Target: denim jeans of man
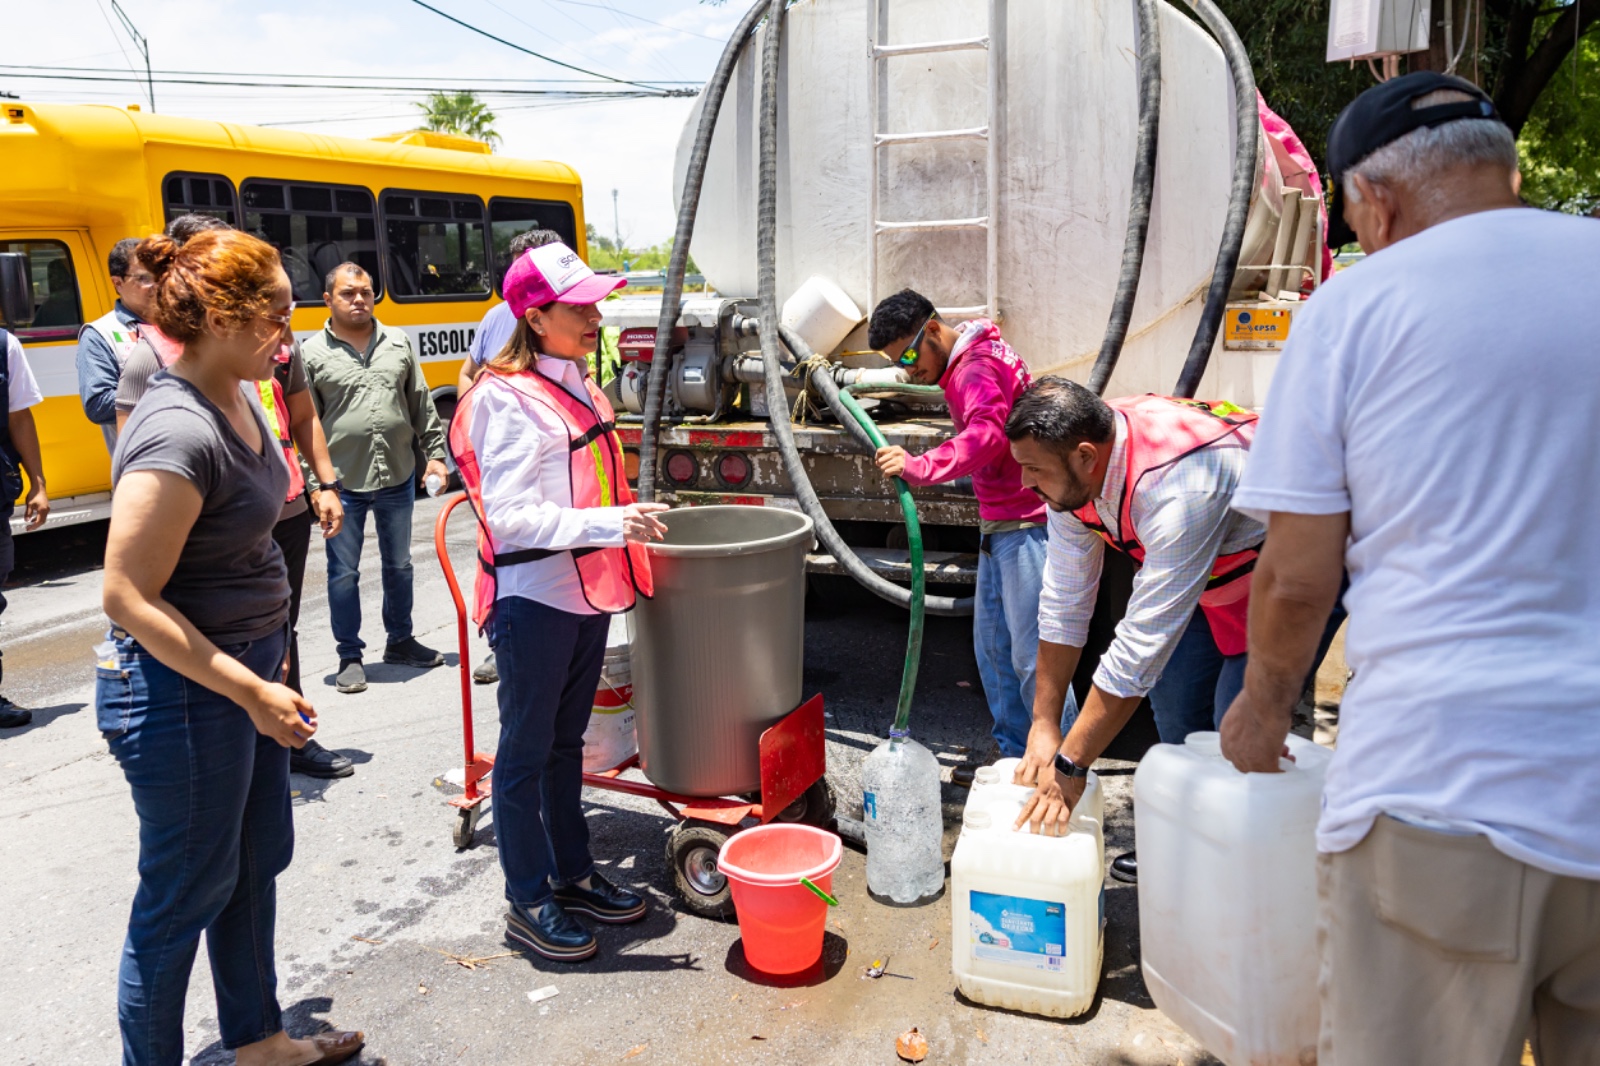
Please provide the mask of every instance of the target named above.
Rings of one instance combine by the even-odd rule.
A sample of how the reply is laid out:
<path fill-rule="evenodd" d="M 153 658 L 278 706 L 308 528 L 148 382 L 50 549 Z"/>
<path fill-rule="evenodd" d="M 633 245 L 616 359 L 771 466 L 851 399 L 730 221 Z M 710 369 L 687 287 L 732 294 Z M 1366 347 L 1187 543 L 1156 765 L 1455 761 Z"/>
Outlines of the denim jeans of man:
<path fill-rule="evenodd" d="M 410 478 L 400 485 L 371 492 L 340 491 L 345 521 L 339 535 L 325 540 L 330 617 L 339 659 L 361 659 L 365 645 L 360 636 L 362 618 L 359 568 L 362 555 L 367 515 L 373 516 L 380 557 L 382 594 L 382 619 L 389 644 L 395 644 L 412 637 L 413 575 L 410 552 L 415 490 Z"/>
<path fill-rule="evenodd" d="M 1162 743 L 1181 743 L 1190 733 L 1219 729 L 1224 715 L 1243 687 L 1247 655 L 1224 656 L 1218 648 L 1203 611 L 1197 608 L 1158 681 L 1148 694 Z M 1313 678 L 1346 615 L 1340 597 L 1323 633 L 1311 671 Z"/>
<path fill-rule="evenodd" d="M 561 885 L 584 879 L 594 870 L 581 800 L 583 740 L 601 675 L 610 615 L 576 615 L 518 596 L 498 599 L 489 618 L 488 635 L 500 676 L 498 691 L 501 731 L 495 760 L 493 814 L 507 900 L 532 907 L 552 897 L 552 878 Z"/>
<path fill-rule="evenodd" d="M 139 884 L 135 891 L 119 975 L 118 1012 L 123 1044 L 123 1066 L 176 1066 L 183 1060 L 185 998 L 201 934 L 205 934 L 222 1043 L 230 1050 L 265 1039 L 284 1028 L 277 998 L 274 960 L 275 878 L 288 867 L 294 850 L 287 749 L 259 733 L 243 708 L 159 663 L 128 635 L 117 637 L 115 666 L 97 666 L 96 719 L 129 783 L 139 823 Z M 283 666 L 287 629 L 264 639 L 222 648 L 260 677 L 276 676 Z"/>
<path fill-rule="evenodd" d="M 991 731 L 1003 757 L 1023 756 L 1032 720 L 1039 632 L 1038 614 L 1047 550 L 1047 532 L 1042 526 L 985 535 L 979 557 L 974 624 L 974 646 L 980 677 L 994 723 Z M 1061 719 L 1063 732 L 1076 717 L 1076 706 L 1070 687 Z"/>

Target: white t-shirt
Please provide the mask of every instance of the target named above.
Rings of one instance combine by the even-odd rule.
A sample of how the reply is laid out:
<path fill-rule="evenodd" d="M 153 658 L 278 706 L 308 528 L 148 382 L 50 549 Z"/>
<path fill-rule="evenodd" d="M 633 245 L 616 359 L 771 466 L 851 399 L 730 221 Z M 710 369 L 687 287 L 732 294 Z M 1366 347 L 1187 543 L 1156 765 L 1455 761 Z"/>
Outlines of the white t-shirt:
<path fill-rule="evenodd" d="M 43 398 L 25 355 L 24 348 L 14 333 L 7 330 L 8 341 L 6 354 L 9 379 L 8 395 L 10 411 L 15 412 L 40 404 Z"/>
<path fill-rule="evenodd" d="M 1235 506 L 1251 513 L 1350 514 L 1347 658 L 1355 674 L 1342 706 L 1339 744 L 1327 780 L 1318 835 L 1319 850 L 1338 853 L 1359 844 L 1380 811 L 1482 832 L 1506 855 L 1559 874 L 1600 880 L 1600 304 L 1591 291 L 1600 273 L 1600 222 L 1517 208 L 1474 214 L 1440 224 L 1371 256 L 1328 282 L 1302 310 L 1281 358 Z"/>
<path fill-rule="evenodd" d="M 491 376 L 474 387 L 466 431 L 478 458 L 486 520 L 503 551 L 531 548 L 558 549 L 623 546 L 623 507 L 573 507 L 569 448 L 566 424 L 547 407 Z M 497 599 L 519 596 L 577 615 L 599 614 L 588 605 L 572 555 L 565 553 L 496 570 Z M 539 356 L 536 371 L 588 404 L 581 370 L 570 360 Z"/>

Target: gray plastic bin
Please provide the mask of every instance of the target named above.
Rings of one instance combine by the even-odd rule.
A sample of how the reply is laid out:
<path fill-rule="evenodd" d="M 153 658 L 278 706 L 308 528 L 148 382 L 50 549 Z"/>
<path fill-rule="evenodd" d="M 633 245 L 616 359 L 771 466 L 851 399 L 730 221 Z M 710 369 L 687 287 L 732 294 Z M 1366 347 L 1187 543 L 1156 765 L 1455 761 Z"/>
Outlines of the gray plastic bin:
<path fill-rule="evenodd" d="M 772 507 L 710 506 L 677 509 L 660 516 L 669 529 L 665 541 L 649 545 L 656 596 L 639 602 L 633 653 L 634 702 L 641 767 L 657 786 L 692 797 L 722 796 L 760 790 L 759 735 L 801 703 L 805 558 L 813 543 L 812 521 L 803 514 Z"/>

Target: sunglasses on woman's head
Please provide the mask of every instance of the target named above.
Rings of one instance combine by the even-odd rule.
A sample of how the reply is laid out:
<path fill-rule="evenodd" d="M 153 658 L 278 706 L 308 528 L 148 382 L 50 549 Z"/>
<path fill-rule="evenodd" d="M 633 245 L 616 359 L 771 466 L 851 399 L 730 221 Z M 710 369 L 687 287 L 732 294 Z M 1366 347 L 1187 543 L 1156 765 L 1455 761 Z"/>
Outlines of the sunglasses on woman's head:
<path fill-rule="evenodd" d="M 928 325 L 934 320 L 936 314 L 929 316 L 898 359 L 899 366 L 908 368 L 915 365 L 920 356 L 919 349 Z"/>

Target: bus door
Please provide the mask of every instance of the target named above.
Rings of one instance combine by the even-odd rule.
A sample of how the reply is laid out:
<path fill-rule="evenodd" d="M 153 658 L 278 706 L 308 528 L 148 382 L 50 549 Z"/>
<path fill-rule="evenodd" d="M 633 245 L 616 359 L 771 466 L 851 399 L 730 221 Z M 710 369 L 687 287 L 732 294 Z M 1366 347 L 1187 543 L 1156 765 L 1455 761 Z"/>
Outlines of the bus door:
<path fill-rule="evenodd" d="M 102 256 L 93 255 L 86 232 L 74 230 L 0 230 L 0 251 L 24 254 L 33 288 L 34 318 L 30 326 L 16 330 L 44 399 L 34 410 L 46 479 L 53 502 L 58 508 L 74 498 L 89 496 L 96 498 L 110 490 L 110 459 L 101 431 L 85 417 L 79 395 L 76 358 L 79 331 L 84 324 L 110 311 L 114 299 Z"/>

